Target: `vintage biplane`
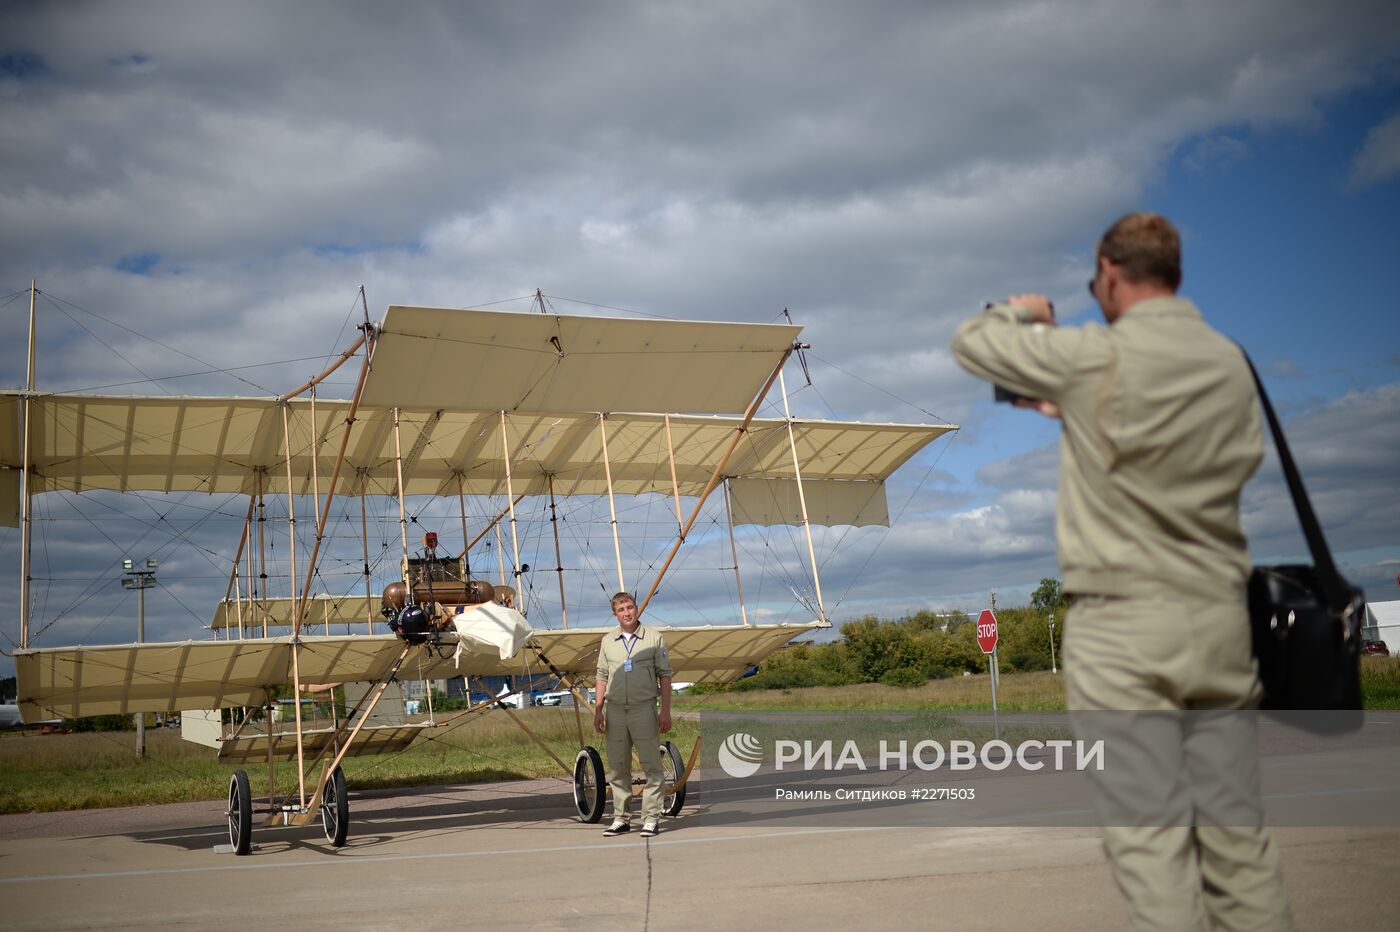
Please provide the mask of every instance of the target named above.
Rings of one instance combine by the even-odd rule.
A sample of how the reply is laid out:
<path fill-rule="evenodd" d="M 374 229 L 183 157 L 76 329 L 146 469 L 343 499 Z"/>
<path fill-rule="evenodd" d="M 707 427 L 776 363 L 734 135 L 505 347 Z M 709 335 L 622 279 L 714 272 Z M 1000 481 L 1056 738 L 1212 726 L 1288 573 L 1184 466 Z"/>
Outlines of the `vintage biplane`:
<path fill-rule="evenodd" d="M 828 625 L 811 527 L 889 524 L 884 481 L 903 463 L 954 425 L 869 424 L 792 418 L 783 365 L 802 348 L 798 326 L 642 319 L 394 306 L 374 325 L 365 307 L 358 339 L 309 382 L 278 397 L 143 397 L 37 392 L 33 383 L 34 312 L 31 292 L 29 384 L 0 403 L 0 515 L 22 530 L 20 646 L 15 653 L 19 706 L 27 719 L 153 712 L 180 713 L 187 737 L 212 744 L 229 764 L 268 763 L 269 796 L 255 805 L 245 769 L 233 771 L 227 813 L 232 850 L 246 855 L 256 813 L 269 825 L 321 824 L 336 847 L 348 837 L 349 809 L 341 763 L 347 756 L 399 751 L 434 724 L 384 722 L 376 707 L 404 677 L 427 680 L 546 675 L 551 696 L 570 695 L 577 712 L 587 706 L 600 635 L 610 627 L 569 625 L 567 572 L 596 577 L 574 593 L 593 617 L 603 616 L 614 573 L 597 554 L 612 550 L 617 590 L 635 589 L 647 622 L 665 631 L 677 681 L 731 681 L 798 636 Z M 205 638 L 175 642 L 43 647 L 31 643 L 33 507 L 39 496 L 132 493 L 224 495 L 247 506 L 224 558 L 229 578 Z M 749 623 L 734 539 L 734 526 L 786 527 L 805 536 L 804 621 Z M 696 623 L 666 576 L 720 489 L 740 611 L 718 623 Z M 572 777 L 578 817 L 596 822 L 607 794 L 602 762 L 579 725 L 577 755 L 571 763 L 536 741 Z M 669 539 L 625 573 L 619 501 L 663 506 L 647 527 Z M 299 697 L 342 688 L 346 713 L 314 727 L 292 700 L 290 728 L 267 713 L 279 692 Z M 561 511 L 580 501 L 597 513 L 607 502 L 608 545 L 561 545 Z M 680 809 L 699 746 L 686 759 L 667 741 L 668 813 Z M 559 598 L 521 558 L 527 525 L 541 530 Z M 359 368 L 349 399 L 327 399 L 317 387 L 353 359 Z M 272 765 L 294 759 L 297 785 L 276 793 Z M 387 527 L 379 553 L 371 554 L 370 501 Z M 760 411 L 776 384 L 782 397 L 782 417 L 759 417 Z M 330 554 L 346 571 L 335 586 L 322 565 Z M 482 685 L 480 707 L 503 707 L 502 698 Z M 438 542 L 461 532 L 461 548 Z"/>

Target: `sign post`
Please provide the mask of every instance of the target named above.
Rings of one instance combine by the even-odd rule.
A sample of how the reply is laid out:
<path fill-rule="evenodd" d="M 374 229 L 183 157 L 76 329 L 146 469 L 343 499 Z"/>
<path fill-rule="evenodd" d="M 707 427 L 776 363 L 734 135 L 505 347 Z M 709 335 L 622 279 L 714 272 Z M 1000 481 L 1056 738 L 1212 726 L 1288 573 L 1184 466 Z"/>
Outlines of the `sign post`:
<path fill-rule="evenodd" d="M 988 656 L 993 708 L 995 737 L 999 741 L 999 717 L 996 696 L 997 677 L 996 672 L 996 657 L 995 653 L 999 638 L 997 620 L 992 610 L 984 610 L 980 613 L 977 623 L 976 636 L 979 647 Z"/>

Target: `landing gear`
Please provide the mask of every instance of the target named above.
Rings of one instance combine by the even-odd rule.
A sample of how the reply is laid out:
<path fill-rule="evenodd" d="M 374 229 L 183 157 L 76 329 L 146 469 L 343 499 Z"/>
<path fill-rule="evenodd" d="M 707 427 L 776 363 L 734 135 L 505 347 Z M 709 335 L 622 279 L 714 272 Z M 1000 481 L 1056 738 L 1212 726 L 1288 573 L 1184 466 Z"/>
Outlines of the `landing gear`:
<path fill-rule="evenodd" d="M 674 817 L 682 810 L 686 796 L 686 786 L 683 784 L 672 790 L 685 774 L 685 764 L 678 748 L 672 741 L 666 740 L 661 744 L 662 763 L 664 782 L 663 786 L 666 793 L 663 802 L 663 814 L 668 817 Z"/>
<path fill-rule="evenodd" d="M 348 835 L 349 811 L 345 780 L 341 767 L 337 767 L 332 773 L 323 790 L 320 810 L 322 826 L 327 840 L 334 847 L 344 846 Z"/>
<path fill-rule="evenodd" d="M 573 792 L 578 817 L 583 823 L 594 824 L 601 820 L 606 798 L 606 780 L 602 760 L 597 750 L 590 746 L 585 746 L 579 751 L 574 763 L 573 774 Z"/>
<path fill-rule="evenodd" d="M 252 804 L 249 780 L 245 770 L 236 770 L 232 776 L 229 787 L 229 800 L 226 814 L 228 823 L 230 843 L 236 855 L 247 855 L 251 852 Z"/>

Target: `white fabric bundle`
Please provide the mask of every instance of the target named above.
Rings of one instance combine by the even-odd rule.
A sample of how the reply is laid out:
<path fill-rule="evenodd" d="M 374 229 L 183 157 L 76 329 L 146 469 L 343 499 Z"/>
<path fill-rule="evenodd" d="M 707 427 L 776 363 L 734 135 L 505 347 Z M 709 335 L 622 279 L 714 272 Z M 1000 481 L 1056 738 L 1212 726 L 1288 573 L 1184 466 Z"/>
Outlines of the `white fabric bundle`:
<path fill-rule="evenodd" d="M 533 634 L 532 629 L 523 615 L 516 610 L 492 603 L 486 603 L 481 605 L 460 607 L 452 620 L 459 637 L 459 644 L 454 656 L 455 665 L 464 650 L 478 652 L 497 651 L 502 661 L 514 658 Z"/>

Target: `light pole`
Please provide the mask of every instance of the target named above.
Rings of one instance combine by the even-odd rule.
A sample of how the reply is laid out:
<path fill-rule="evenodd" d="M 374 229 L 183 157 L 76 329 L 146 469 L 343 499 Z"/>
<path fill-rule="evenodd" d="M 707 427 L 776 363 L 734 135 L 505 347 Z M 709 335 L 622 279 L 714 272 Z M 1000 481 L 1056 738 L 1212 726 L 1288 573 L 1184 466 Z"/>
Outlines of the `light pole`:
<path fill-rule="evenodd" d="M 155 574 L 158 562 L 153 558 L 147 558 L 144 568 L 136 568 L 134 561 L 130 559 L 123 559 L 124 576 L 121 581 L 124 588 L 138 590 L 138 618 L 136 643 L 144 642 L 144 591 L 156 584 Z M 146 748 L 143 712 L 137 712 L 136 717 L 136 750 L 139 757 L 145 757 Z"/>
<path fill-rule="evenodd" d="M 1053 610 L 1049 615 L 1050 652 L 1052 657 L 1052 675 L 1057 673 L 1054 636 L 1055 616 Z"/>

